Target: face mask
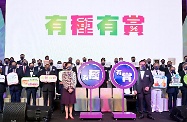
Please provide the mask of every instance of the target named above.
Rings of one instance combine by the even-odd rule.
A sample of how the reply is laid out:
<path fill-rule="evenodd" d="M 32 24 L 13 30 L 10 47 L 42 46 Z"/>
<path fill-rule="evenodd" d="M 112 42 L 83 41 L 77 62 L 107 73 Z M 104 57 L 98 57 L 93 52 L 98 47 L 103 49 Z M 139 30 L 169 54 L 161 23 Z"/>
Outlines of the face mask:
<path fill-rule="evenodd" d="M 187 67 L 184 67 L 184 70 L 187 70 Z"/>
<path fill-rule="evenodd" d="M 162 60 L 162 64 L 165 64 L 164 60 L 163 62 Z"/>
<path fill-rule="evenodd" d="M 117 61 L 113 61 L 117 64 L 119 62 Z"/>
<path fill-rule="evenodd" d="M 23 57 L 19 58 L 22 60 L 25 58 Z"/>
<path fill-rule="evenodd" d="M 143 71 L 147 69 L 146 68 L 145 65 L 142 65 L 141 67 L 141 71 L 142 69 Z"/>
<path fill-rule="evenodd" d="M 133 59 L 132 62 L 135 62 L 135 59 Z"/>
<path fill-rule="evenodd" d="M 30 69 L 33 69 L 35 67 L 31 66 L 30 65 Z"/>
<path fill-rule="evenodd" d="M 23 65 L 26 66 L 28 64 L 24 62 Z"/>
<path fill-rule="evenodd" d="M 41 66 L 41 63 L 38 63 L 38 66 Z"/>
<path fill-rule="evenodd" d="M 8 61 L 5 61 L 5 64 L 8 65 Z"/>
<path fill-rule="evenodd" d="M 185 62 L 187 62 L 187 59 L 185 59 Z"/>
<path fill-rule="evenodd" d="M 15 69 L 16 69 L 16 65 L 12 65 L 12 68 Z"/>
<path fill-rule="evenodd" d="M 154 69 L 157 70 L 160 68 L 157 66 L 155 66 Z"/>
<path fill-rule="evenodd" d="M 72 60 L 70 58 L 69 62 L 72 63 Z"/>
<path fill-rule="evenodd" d="M 171 64 L 166 65 L 169 67 L 171 67 Z"/>
<path fill-rule="evenodd" d="M 64 67 L 63 65 L 63 69 L 66 69 L 65 65 Z"/>
<path fill-rule="evenodd" d="M 86 59 L 83 59 L 83 62 L 86 62 Z"/>
<path fill-rule="evenodd" d="M 80 62 L 76 62 L 76 65 L 80 65 Z"/>
<path fill-rule="evenodd" d="M 33 64 L 35 64 L 35 61 L 32 61 Z"/>
<path fill-rule="evenodd" d="M 148 64 L 152 63 L 150 62 L 152 61 L 148 61 Z"/>
<path fill-rule="evenodd" d="M 73 68 L 70 66 L 66 68 L 68 69 L 66 70 L 71 70 Z"/>
<path fill-rule="evenodd" d="M 104 66 L 106 64 L 104 63 L 100 63 Z"/>
<path fill-rule="evenodd" d="M 3 66 L 2 62 L 1 64 L 0 62 L 0 66 Z"/>
<path fill-rule="evenodd" d="M 175 73 L 175 70 L 171 70 L 171 73 Z"/>
<path fill-rule="evenodd" d="M 51 62 L 50 64 L 52 67 L 53 63 L 53 62 Z"/>

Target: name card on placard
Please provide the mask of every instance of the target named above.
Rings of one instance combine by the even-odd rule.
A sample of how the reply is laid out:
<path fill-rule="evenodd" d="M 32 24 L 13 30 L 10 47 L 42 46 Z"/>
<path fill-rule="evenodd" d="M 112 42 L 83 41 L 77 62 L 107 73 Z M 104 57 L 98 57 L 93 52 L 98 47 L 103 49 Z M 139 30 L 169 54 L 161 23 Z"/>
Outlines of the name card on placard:
<path fill-rule="evenodd" d="M 184 85 L 181 83 L 181 78 L 179 74 L 176 74 L 173 76 L 172 76 L 171 80 L 172 79 L 170 84 L 169 85 L 169 86 L 174 87 L 179 87 Z"/>
<path fill-rule="evenodd" d="M 56 67 L 58 69 L 63 69 L 63 65 L 61 64 L 57 64 Z"/>
<path fill-rule="evenodd" d="M 156 88 L 166 88 L 167 86 L 167 77 L 162 75 L 155 75 L 154 77 L 153 75 L 154 82 L 153 87 Z"/>
<path fill-rule="evenodd" d="M 37 77 L 24 77 L 21 79 L 21 83 L 22 87 L 38 87 L 39 85 L 39 78 Z"/>
<path fill-rule="evenodd" d="M 10 85 L 14 85 L 19 83 L 18 77 L 17 73 L 9 73 L 7 76 L 7 84 Z"/>
<path fill-rule="evenodd" d="M 0 75 L 0 83 L 4 83 L 5 81 L 5 76 L 4 75 Z"/>
<path fill-rule="evenodd" d="M 40 77 L 40 81 L 43 82 L 56 82 L 57 80 L 57 76 L 55 75 L 41 75 Z"/>

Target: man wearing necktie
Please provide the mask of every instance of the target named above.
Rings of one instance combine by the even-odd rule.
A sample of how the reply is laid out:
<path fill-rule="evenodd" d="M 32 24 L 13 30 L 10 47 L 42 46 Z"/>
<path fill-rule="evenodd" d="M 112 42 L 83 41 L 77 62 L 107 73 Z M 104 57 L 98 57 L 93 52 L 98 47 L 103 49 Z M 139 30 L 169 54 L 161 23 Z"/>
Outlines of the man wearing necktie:
<path fill-rule="evenodd" d="M 184 81 L 184 76 L 187 75 L 187 63 L 184 63 L 183 66 L 183 70 L 179 72 L 179 74 L 181 77 L 181 83 L 183 83 L 183 86 L 180 88 L 182 93 L 182 105 L 187 105 L 187 85 Z"/>
<path fill-rule="evenodd" d="M 47 106 L 48 104 L 48 97 L 49 99 L 49 105 L 52 109 L 53 107 L 54 94 L 55 90 L 55 83 L 47 82 L 42 82 L 44 83 L 40 83 L 42 84 L 43 94 L 44 102 L 44 106 Z M 47 64 L 45 65 L 45 69 L 43 69 L 39 75 L 39 76 L 44 75 L 56 75 L 54 71 L 50 71 L 50 66 L 51 65 Z"/>
<path fill-rule="evenodd" d="M 4 112 L 3 111 L 3 106 L 4 102 L 3 95 L 6 90 L 5 82 L 0 82 L 0 113 Z M 4 75 L 2 71 L 2 68 L 0 66 L 0 75 Z"/>
<path fill-rule="evenodd" d="M 172 66 L 169 68 L 169 72 L 166 74 L 167 80 L 167 88 L 166 92 L 168 93 L 168 108 L 171 113 L 172 108 L 176 106 L 177 97 L 178 93 L 179 92 L 178 87 L 172 87 L 168 85 L 171 83 L 172 83 L 172 77 L 176 74 L 175 69 L 176 68 Z"/>
<path fill-rule="evenodd" d="M 149 57 L 147 60 L 146 68 L 150 70 L 153 70 L 153 65 L 151 63 L 151 59 Z"/>
<path fill-rule="evenodd" d="M 139 106 L 139 112 L 140 114 L 139 119 L 143 119 L 144 118 L 143 111 L 143 106 L 144 98 L 147 106 L 147 118 L 154 120 L 154 119 L 151 114 L 151 88 L 154 82 L 152 73 L 151 72 L 151 71 L 146 68 L 146 62 L 143 60 L 142 60 L 139 62 L 140 70 L 138 70 L 138 80 L 134 86 L 133 89 L 134 87 L 134 94 L 137 95 L 138 103 L 139 103 L 138 108 Z"/>

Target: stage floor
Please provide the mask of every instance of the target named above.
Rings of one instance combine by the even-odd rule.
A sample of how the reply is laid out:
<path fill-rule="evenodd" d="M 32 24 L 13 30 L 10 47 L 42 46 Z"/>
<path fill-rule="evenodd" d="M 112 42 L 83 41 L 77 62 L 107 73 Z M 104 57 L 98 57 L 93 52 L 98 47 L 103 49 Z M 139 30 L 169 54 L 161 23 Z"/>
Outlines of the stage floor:
<path fill-rule="evenodd" d="M 79 113 L 74 113 L 74 115 L 75 119 L 73 120 L 65 120 L 65 114 L 59 113 L 61 112 L 57 110 L 57 111 L 54 112 L 52 118 L 50 122 L 57 122 L 64 121 L 79 122 L 96 122 L 100 121 L 104 122 L 108 122 L 117 121 L 112 118 L 112 114 L 110 113 L 103 113 L 103 119 L 101 120 L 80 120 L 79 117 Z M 162 113 L 153 113 L 153 115 L 155 118 L 155 120 L 151 120 L 146 118 L 146 116 L 144 119 L 140 120 L 138 118 L 135 120 L 125 120 L 126 121 L 128 122 L 132 121 L 133 122 L 133 121 L 140 122 L 149 122 L 153 121 L 160 122 L 175 122 L 169 118 L 169 114 L 168 112 L 164 112 Z M 118 121 L 124 122 L 124 121 L 124 120 L 117 120 Z"/>

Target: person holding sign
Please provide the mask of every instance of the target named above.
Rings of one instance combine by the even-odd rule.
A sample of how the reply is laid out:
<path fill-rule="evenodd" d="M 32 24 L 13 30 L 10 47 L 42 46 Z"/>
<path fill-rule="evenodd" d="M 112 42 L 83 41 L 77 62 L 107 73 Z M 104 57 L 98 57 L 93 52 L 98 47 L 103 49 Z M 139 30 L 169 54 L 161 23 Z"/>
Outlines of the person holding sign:
<path fill-rule="evenodd" d="M 157 79 L 154 79 L 154 84 L 151 91 L 151 99 L 152 103 L 151 101 L 152 105 L 151 104 L 152 108 L 152 112 L 156 112 L 155 111 L 159 112 L 163 112 L 163 106 L 160 106 L 162 101 L 161 99 L 162 95 L 162 90 L 159 86 L 159 82 L 158 84 L 155 80 Z M 165 76 L 165 72 L 160 71 L 159 69 L 159 65 L 158 63 L 154 63 L 153 68 L 155 69 L 153 70 L 152 71 L 152 75 L 155 76 Z"/>
<path fill-rule="evenodd" d="M 172 87 L 168 85 L 171 83 L 172 83 L 172 77 L 176 74 L 175 69 L 176 68 L 172 66 L 169 68 L 169 72 L 166 74 L 167 80 L 167 88 L 166 92 L 168 93 L 168 108 L 171 113 L 172 108 L 176 106 L 177 96 L 177 95 L 179 91 L 178 87 L 174 87 L 176 86 Z M 173 102 L 173 107 L 172 105 Z"/>
<path fill-rule="evenodd" d="M 144 118 L 143 111 L 143 106 L 144 98 L 147 106 L 147 118 L 154 120 L 153 116 L 151 114 L 151 88 L 154 82 L 153 77 L 153 76 L 150 70 L 146 68 L 146 62 L 143 60 L 142 59 L 139 63 L 140 66 L 140 70 L 138 70 L 138 79 L 136 83 L 133 88 L 134 90 L 134 94 L 137 95 L 139 106 L 138 104 L 140 114 L 139 119 L 143 119 Z"/>
<path fill-rule="evenodd" d="M 65 111 L 66 115 L 65 118 L 67 121 L 68 117 L 68 115 L 71 119 L 75 119 L 74 118 L 72 115 L 73 108 L 73 104 L 77 103 L 76 102 L 75 92 L 76 82 L 77 84 L 76 77 L 75 71 L 74 73 L 72 70 L 72 63 L 68 62 L 67 64 L 66 62 L 66 69 L 62 74 L 62 82 L 59 83 L 62 84 L 63 84 L 62 96 L 61 104 L 65 104 Z M 68 108 L 69 110 L 69 116 L 68 113 Z"/>
<path fill-rule="evenodd" d="M 181 77 L 181 83 L 184 85 L 181 87 L 182 97 L 182 105 L 187 105 L 187 79 L 186 81 L 187 77 L 187 63 L 184 63 L 183 66 L 183 70 L 179 72 L 179 74 Z"/>
<path fill-rule="evenodd" d="M 45 106 L 47 106 L 48 104 L 48 97 L 49 99 L 49 106 L 50 106 L 52 110 L 53 106 L 53 102 L 55 89 L 55 82 L 48 81 L 46 80 L 46 81 L 42 81 L 41 84 L 43 91 L 44 105 Z M 40 82 L 41 81 L 41 77 L 42 75 L 47 78 L 47 76 L 52 75 L 56 75 L 56 73 L 52 71 L 50 71 L 50 65 L 48 64 L 46 64 L 44 69 L 39 73 L 40 78 Z M 46 79 L 42 79 L 43 80 L 44 80 Z"/>
<path fill-rule="evenodd" d="M 23 73 L 23 70 L 19 68 L 17 68 L 17 65 L 15 61 L 13 61 L 11 67 L 9 69 L 7 77 L 7 83 L 9 86 L 9 88 L 11 96 L 11 102 L 21 102 L 20 96 L 21 98 L 21 90 L 22 92 L 21 82 L 20 84 Z M 10 75 L 10 79 L 9 77 Z"/>
<path fill-rule="evenodd" d="M 0 66 L 0 113 L 4 112 L 3 111 L 3 106 L 4 102 L 3 95 L 6 90 L 5 83 L 5 75 L 3 75 L 2 69 Z"/>
<path fill-rule="evenodd" d="M 30 102 L 31 96 L 32 94 L 33 104 L 35 107 L 36 105 L 36 94 L 38 87 L 28 87 L 26 88 L 27 94 L 27 104 L 30 105 Z M 34 65 L 35 64 L 31 63 L 29 64 L 29 68 L 27 68 L 24 74 L 24 77 L 37 77 L 38 76 L 38 72 L 34 70 Z"/>

